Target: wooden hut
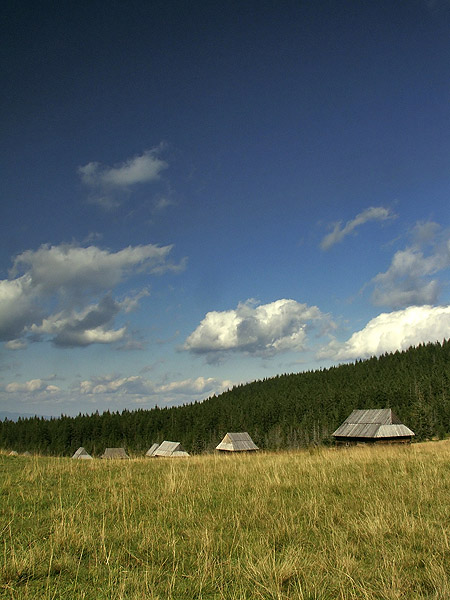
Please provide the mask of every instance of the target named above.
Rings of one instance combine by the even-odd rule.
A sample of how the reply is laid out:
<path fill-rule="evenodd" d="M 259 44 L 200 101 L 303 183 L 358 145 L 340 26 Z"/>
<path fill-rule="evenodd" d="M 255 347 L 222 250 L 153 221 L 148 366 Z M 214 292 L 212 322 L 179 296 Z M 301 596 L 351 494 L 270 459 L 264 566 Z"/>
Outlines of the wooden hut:
<path fill-rule="evenodd" d="M 407 443 L 411 442 L 414 432 L 404 425 L 391 409 L 368 409 L 366 410 L 354 410 L 339 428 L 332 434 L 338 444 L 343 444 L 347 445 L 359 443 Z"/>
<path fill-rule="evenodd" d="M 154 443 L 146 453 L 145 456 L 148 457 L 153 457 L 156 455 L 154 454 L 159 445 L 160 444 Z"/>
<path fill-rule="evenodd" d="M 180 442 L 163 441 L 153 453 L 153 457 L 189 457 L 189 453 L 185 451 Z"/>
<path fill-rule="evenodd" d="M 129 457 L 126 453 L 124 448 L 106 448 L 104 454 L 100 457 L 103 459 L 129 459 Z"/>
<path fill-rule="evenodd" d="M 88 454 L 84 447 L 79 447 L 77 451 L 73 454 L 72 459 L 90 460 L 93 457 L 89 454 Z"/>
<path fill-rule="evenodd" d="M 227 433 L 215 449 L 221 451 L 233 452 L 237 452 L 254 451 L 259 449 L 254 443 L 250 436 L 247 432 L 242 432 L 238 433 Z"/>

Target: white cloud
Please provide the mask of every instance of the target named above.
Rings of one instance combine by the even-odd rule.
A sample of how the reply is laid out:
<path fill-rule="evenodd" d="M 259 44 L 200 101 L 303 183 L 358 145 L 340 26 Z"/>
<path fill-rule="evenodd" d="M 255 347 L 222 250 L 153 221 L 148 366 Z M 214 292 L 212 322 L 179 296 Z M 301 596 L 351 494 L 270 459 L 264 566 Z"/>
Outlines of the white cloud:
<path fill-rule="evenodd" d="M 168 257 L 173 247 L 172 245 L 162 246 L 151 244 L 135 246 L 130 246 L 117 252 L 112 252 L 91 246 L 85 248 L 73 245 L 63 244 L 58 246 L 43 245 L 37 250 L 27 250 L 16 257 L 10 275 L 13 276 L 25 269 L 27 279 L 27 284 L 42 294 L 63 293 L 79 295 L 80 292 L 96 292 L 114 287 L 121 281 L 135 272 L 147 272 L 153 274 L 161 274 L 167 271 L 180 271 L 183 267 L 183 263 L 177 265 L 170 262 Z"/>
<path fill-rule="evenodd" d="M 53 414 L 60 414 L 62 402 L 67 396 L 66 392 L 52 383 L 47 383 L 50 378 L 37 378 L 26 381 L 13 381 L 5 385 L 0 385 L 0 400 L 3 408 L 8 411 L 15 412 L 44 415 Z"/>
<path fill-rule="evenodd" d="M 158 393 L 195 394 L 204 394 L 208 392 L 213 392 L 217 393 L 229 388 L 232 386 L 232 382 L 228 380 L 223 381 L 219 381 L 215 378 L 205 378 L 201 376 L 194 379 L 189 379 L 168 383 L 170 384 L 159 385 L 156 389 Z"/>
<path fill-rule="evenodd" d="M 44 381 L 40 379 L 34 379 L 23 383 L 17 382 L 11 382 L 5 386 L 5 391 L 9 393 L 29 393 L 33 394 L 37 392 L 44 392 L 53 393 L 58 392 L 60 388 L 53 385 L 49 385 Z"/>
<path fill-rule="evenodd" d="M 0 340 L 7 341 L 18 339 L 20 335 L 27 323 L 38 317 L 40 312 L 34 300 L 34 296 L 33 292 L 31 279 L 27 274 L 14 280 L 0 280 Z"/>
<path fill-rule="evenodd" d="M 5 343 L 5 348 L 9 350 L 13 350 L 14 351 L 24 349 L 27 347 L 27 343 L 23 340 L 18 339 L 14 339 L 9 341 Z"/>
<path fill-rule="evenodd" d="M 29 329 L 33 336 L 38 336 L 46 334 L 51 336 L 55 346 L 65 347 L 85 346 L 95 343 L 107 344 L 117 342 L 124 338 L 126 331 L 125 326 L 117 330 L 108 329 L 108 327 L 120 310 L 121 306 L 109 296 L 105 296 L 98 304 L 90 305 L 80 312 L 61 312 L 44 319 L 40 325 L 33 324 Z"/>
<path fill-rule="evenodd" d="M 119 377 L 107 376 L 100 376 L 89 380 L 85 380 L 80 383 L 79 389 L 82 394 L 113 394 L 117 393 L 146 395 L 154 393 L 154 386 L 152 382 L 140 376 Z"/>
<path fill-rule="evenodd" d="M 92 200 L 107 208 L 112 208 L 120 204 L 117 193 L 136 185 L 158 180 L 162 171 L 168 167 L 167 163 L 159 157 L 164 146 L 161 145 L 129 159 L 118 165 L 112 167 L 104 166 L 97 162 L 91 162 L 78 168 L 82 182 L 91 189 L 94 195 Z"/>
<path fill-rule="evenodd" d="M 371 282 L 374 286 L 372 300 L 375 305 L 396 308 L 401 308 L 412 305 L 433 304 L 437 303 L 442 286 L 439 280 L 431 277 L 441 271 L 450 267 L 450 237 L 448 232 L 444 231 L 435 223 L 419 223 L 412 232 L 412 244 L 405 249 L 396 252 L 387 271 L 374 277 Z M 427 249 L 429 254 L 424 254 Z"/>
<path fill-rule="evenodd" d="M 116 377 L 112 376 L 101 376 L 79 382 L 79 392 L 84 395 L 118 395 L 129 398 L 133 401 L 147 399 L 156 402 L 160 400 L 166 403 L 170 403 L 176 398 L 182 397 L 187 401 L 197 400 L 213 394 L 217 394 L 233 386 L 230 380 L 220 380 L 213 378 L 198 377 L 194 379 L 188 379 L 161 384 L 141 376 Z"/>
<path fill-rule="evenodd" d="M 150 295 L 149 291 L 145 288 L 133 296 L 128 296 L 120 302 L 120 306 L 125 313 L 130 313 L 138 309 L 139 303 L 141 299 Z"/>
<path fill-rule="evenodd" d="M 85 411 L 89 413 L 96 410 L 119 410 L 142 407 L 151 408 L 157 405 L 176 405 L 202 400 L 210 396 L 219 394 L 233 386 L 232 381 L 202 376 L 195 378 L 170 381 L 154 381 L 138 375 L 121 376 L 116 374 L 96 376 L 70 385 L 68 389 L 61 388 L 54 384 L 53 376 L 21 382 L 14 381 L 0 386 L 0 397 L 4 410 L 17 411 L 20 403 L 20 412 L 26 412 L 42 414 L 78 414 Z"/>
<path fill-rule="evenodd" d="M 57 386 L 52 385 L 48 385 L 45 389 L 46 392 L 50 394 L 55 394 L 60 392 L 60 388 Z"/>
<path fill-rule="evenodd" d="M 158 157 L 162 147 L 158 147 L 145 151 L 142 155 L 133 157 L 114 167 L 106 167 L 97 162 L 91 162 L 86 165 L 79 168 L 79 170 L 82 180 L 86 185 L 95 186 L 99 185 L 125 187 L 154 180 L 159 178 L 160 172 L 168 167 L 167 163 Z"/>
<path fill-rule="evenodd" d="M 412 346 L 422 343 L 441 341 L 445 338 L 450 338 L 450 306 L 412 306 L 405 309 L 389 313 L 382 313 L 373 319 L 361 330 L 354 333 L 344 344 L 334 340 L 318 354 L 318 358 L 331 358 L 335 360 L 347 360 L 377 356 L 387 352 L 393 352 L 397 350 L 405 350 Z"/>
<path fill-rule="evenodd" d="M 324 326 L 332 326 L 332 321 L 315 306 L 309 307 L 305 304 L 301 304 L 293 300 L 282 299 L 265 305 L 256 306 L 254 301 L 249 300 L 244 303 L 240 303 L 236 309 L 221 312 L 213 311 L 208 313 L 193 333 L 186 339 L 183 349 L 194 353 L 210 355 L 233 351 L 245 352 L 251 354 L 272 354 L 289 350 L 299 351 L 304 349 L 308 328 L 312 322 Z"/>
<path fill-rule="evenodd" d="M 336 223 L 332 232 L 324 237 L 320 245 L 323 250 L 327 250 L 337 243 L 341 241 L 358 227 L 369 221 L 383 221 L 394 217 L 390 210 L 383 207 L 371 207 L 360 213 L 353 219 L 349 221 L 342 227 L 342 222 Z"/>
<path fill-rule="evenodd" d="M 84 346 L 94 343 L 112 343 L 124 340 L 126 328 L 112 329 L 113 319 L 120 313 L 128 313 L 136 309 L 141 299 L 149 293 L 145 289 L 118 302 L 112 298 L 111 291 L 119 284 L 137 273 L 144 272 L 156 275 L 168 271 L 179 272 L 184 266 L 184 262 L 175 265 L 168 259 L 173 246 L 160 246 L 150 244 L 126 248 L 117 252 L 112 252 L 93 246 L 85 248 L 73 245 L 41 246 L 37 251 L 27 250 L 15 258 L 9 279 L 0 281 L 0 339 L 9 343 L 9 349 L 18 349 L 29 333 L 35 341 L 50 337 L 54 344 L 61 346 Z M 88 303 L 94 297 L 94 302 Z"/>

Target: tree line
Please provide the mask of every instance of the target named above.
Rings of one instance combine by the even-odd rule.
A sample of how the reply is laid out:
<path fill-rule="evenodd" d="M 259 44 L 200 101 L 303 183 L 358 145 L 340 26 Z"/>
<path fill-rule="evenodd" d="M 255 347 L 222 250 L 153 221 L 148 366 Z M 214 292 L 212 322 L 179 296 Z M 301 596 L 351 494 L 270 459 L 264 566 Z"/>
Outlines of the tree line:
<path fill-rule="evenodd" d="M 402 421 L 416 433 L 416 441 L 443 436 L 450 431 L 450 340 L 441 343 L 423 344 L 412 348 L 326 369 L 283 375 L 237 386 L 228 391 L 200 402 L 180 406 L 145 410 L 80 414 L 76 417 L 62 416 L 58 418 L 20 418 L 17 422 L 0 420 L 0 448 L 36 452 L 52 455 L 70 455 L 81 445 L 90 453 L 97 456 L 107 447 L 123 446 L 133 453 L 144 453 L 152 443 L 167 440 L 180 441 L 190 453 L 213 450 L 227 431 L 248 431 L 259 448 L 282 449 L 303 447 L 313 444 L 327 444 L 332 442 L 332 433 L 354 409 L 377 408 L 392 408 Z"/>

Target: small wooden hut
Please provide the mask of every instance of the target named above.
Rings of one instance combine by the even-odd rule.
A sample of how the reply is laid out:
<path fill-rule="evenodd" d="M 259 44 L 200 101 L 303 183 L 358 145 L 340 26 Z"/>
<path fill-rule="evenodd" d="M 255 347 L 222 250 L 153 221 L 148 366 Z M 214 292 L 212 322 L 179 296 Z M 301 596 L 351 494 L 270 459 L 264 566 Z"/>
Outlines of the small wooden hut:
<path fill-rule="evenodd" d="M 339 428 L 332 434 L 337 444 L 343 444 L 347 445 L 359 443 L 410 443 L 415 433 L 404 425 L 391 409 L 367 409 L 365 410 L 354 410 Z"/>
<path fill-rule="evenodd" d="M 153 455 L 155 457 L 189 457 L 189 453 L 185 451 L 180 442 L 163 441 L 154 452 Z"/>
<path fill-rule="evenodd" d="M 92 459 L 92 456 L 88 453 L 87 452 L 84 447 L 79 447 L 77 451 L 73 454 L 72 459 L 75 459 L 88 460 Z"/>
<path fill-rule="evenodd" d="M 239 433 L 227 433 L 219 444 L 215 450 L 231 452 L 236 452 L 255 451 L 259 449 L 254 443 L 250 436 L 247 432 L 241 432 Z"/>
<path fill-rule="evenodd" d="M 104 454 L 100 457 L 103 459 L 129 459 L 129 457 L 126 453 L 124 448 L 106 448 Z"/>
<path fill-rule="evenodd" d="M 155 443 L 154 443 L 147 452 L 146 451 L 145 457 L 153 457 L 155 456 L 155 452 L 159 446 L 159 444 Z"/>

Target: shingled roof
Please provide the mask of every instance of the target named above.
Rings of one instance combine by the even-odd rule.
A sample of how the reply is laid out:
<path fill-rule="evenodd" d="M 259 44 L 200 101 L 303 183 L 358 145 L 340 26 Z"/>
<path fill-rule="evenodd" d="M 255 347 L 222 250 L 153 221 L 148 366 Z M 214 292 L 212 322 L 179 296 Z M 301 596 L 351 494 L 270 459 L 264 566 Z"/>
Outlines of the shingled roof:
<path fill-rule="evenodd" d="M 158 457 L 188 457 L 189 453 L 185 451 L 180 442 L 163 441 L 159 446 L 153 453 L 153 456 Z"/>
<path fill-rule="evenodd" d="M 145 456 L 148 457 L 154 457 L 154 454 L 159 445 L 158 443 L 154 443 L 146 453 Z"/>
<path fill-rule="evenodd" d="M 129 459 L 129 457 L 126 453 L 124 448 L 106 448 L 104 454 L 100 457 L 103 459 Z"/>
<path fill-rule="evenodd" d="M 415 436 L 413 432 L 403 424 L 391 409 L 367 409 L 365 410 L 354 410 L 344 422 L 332 435 L 337 438 L 361 438 L 374 439 L 393 438 L 408 437 Z"/>
<path fill-rule="evenodd" d="M 250 436 L 247 432 L 241 432 L 239 433 L 227 433 L 219 444 L 216 448 L 216 450 L 227 451 L 232 452 L 247 451 L 258 450 L 259 449 L 254 443 Z"/>
<path fill-rule="evenodd" d="M 92 459 L 92 455 L 88 454 L 84 447 L 79 447 L 77 451 L 73 454 L 72 458 L 75 459 Z"/>

